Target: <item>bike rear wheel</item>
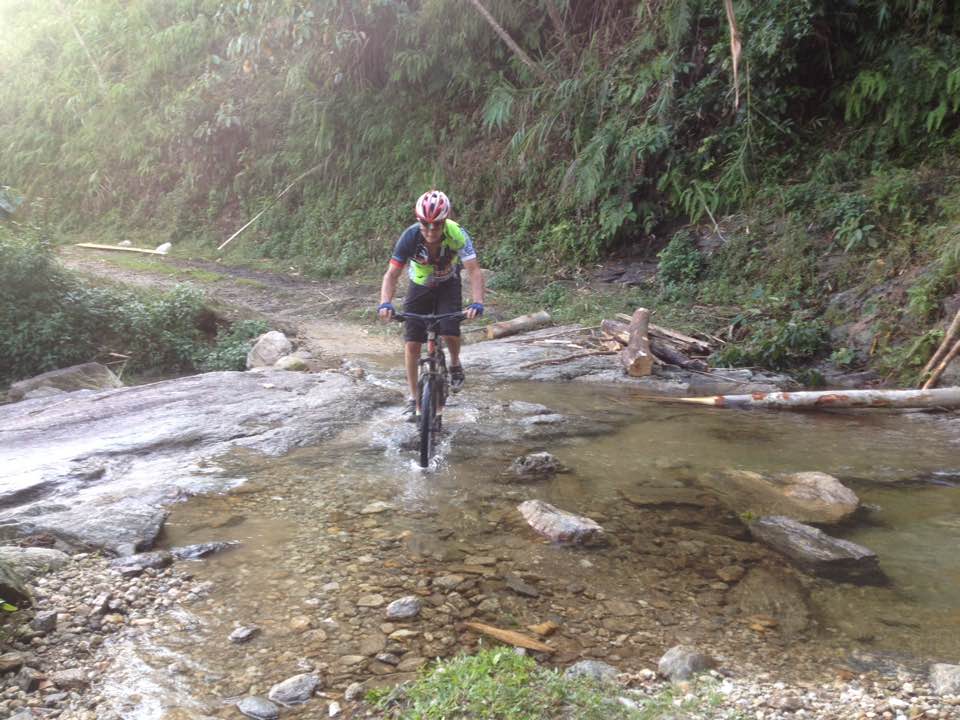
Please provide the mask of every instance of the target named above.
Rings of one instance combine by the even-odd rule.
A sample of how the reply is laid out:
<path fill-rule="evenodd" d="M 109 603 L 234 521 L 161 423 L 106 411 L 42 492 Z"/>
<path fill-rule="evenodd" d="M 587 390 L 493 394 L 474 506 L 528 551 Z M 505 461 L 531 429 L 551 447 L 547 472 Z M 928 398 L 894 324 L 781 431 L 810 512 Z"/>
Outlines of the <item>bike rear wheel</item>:
<path fill-rule="evenodd" d="M 425 468 L 429 467 L 429 463 L 432 456 L 434 447 L 436 402 L 434 383 L 433 379 L 428 377 L 423 384 L 420 401 L 420 467 Z"/>

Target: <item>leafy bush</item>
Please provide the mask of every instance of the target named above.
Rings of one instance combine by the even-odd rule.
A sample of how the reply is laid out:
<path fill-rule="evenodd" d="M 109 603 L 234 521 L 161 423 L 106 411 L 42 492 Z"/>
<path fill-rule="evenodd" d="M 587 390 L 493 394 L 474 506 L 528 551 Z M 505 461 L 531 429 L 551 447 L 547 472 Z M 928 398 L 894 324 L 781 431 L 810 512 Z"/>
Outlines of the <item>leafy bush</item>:
<path fill-rule="evenodd" d="M 0 286 L 0 306 L 5 310 L 0 317 L 0 382 L 8 382 L 57 368 L 105 357 L 112 352 L 128 356 L 127 370 L 135 372 L 181 372 L 194 370 L 198 354 L 206 352 L 205 337 L 198 324 L 203 308 L 202 294 L 195 290 L 180 286 L 161 296 L 141 297 L 126 291 L 88 286 L 57 264 L 49 245 L 33 232 L 14 237 L 10 231 L 0 228 L 0 275 L 6 279 Z"/>
<path fill-rule="evenodd" d="M 658 275 L 666 288 L 675 288 L 691 285 L 698 279 L 704 266 L 704 259 L 697 247 L 690 232 L 686 230 L 682 230 L 674 235 L 668 244 L 658 255 L 659 262 Z"/>
<path fill-rule="evenodd" d="M 215 347 L 200 359 L 198 363 L 200 369 L 204 371 L 229 370 L 246 370 L 246 359 L 252 340 L 267 331 L 269 327 L 265 322 L 258 320 L 242 320 L 218 331 Z"/>
<path fill-rule="evenodd" d="M 796 367 L 812 359 L 828 347 L 828 329 L 820 320 L 809 321 L 799 320 L 780 321 L 766 320 L 758 323 L 753 327 L 747 340 L 743 343 L 729 345 L 711 358 L 711 363 L 716 366 L 758 366 L 775 370 L 783 370 Z"/>

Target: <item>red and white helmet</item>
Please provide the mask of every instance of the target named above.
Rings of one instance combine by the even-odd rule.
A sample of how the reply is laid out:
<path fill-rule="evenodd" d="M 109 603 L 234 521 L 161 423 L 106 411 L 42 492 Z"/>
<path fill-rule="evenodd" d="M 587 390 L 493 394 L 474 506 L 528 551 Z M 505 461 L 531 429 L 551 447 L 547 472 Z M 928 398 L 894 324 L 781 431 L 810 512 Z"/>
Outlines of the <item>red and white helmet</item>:
<path fill-rule="evenodd" d="M 425 193 L 417 200 L 415 208 L 415 214 L 419 221 L 426 223 L 432 223 L 445 220 L 449 216 L 451 209 L 451 204 L 447 196 L 442 192 L 438 190 L 432 190 Z"/>

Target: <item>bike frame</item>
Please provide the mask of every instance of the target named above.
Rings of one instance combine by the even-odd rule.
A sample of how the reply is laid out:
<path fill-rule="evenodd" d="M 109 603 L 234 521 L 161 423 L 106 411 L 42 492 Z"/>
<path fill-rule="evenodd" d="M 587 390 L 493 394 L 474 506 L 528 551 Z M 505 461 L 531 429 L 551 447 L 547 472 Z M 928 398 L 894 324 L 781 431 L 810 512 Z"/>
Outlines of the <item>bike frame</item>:
<path fill-rule="evenodd" d="M 442 415 L 449 392 L 449 372 L 447 366 L 443 340 L 438 330 L 440 320 L 452 317 L 465 318 L 464 312 L 434 315 L 422 315 L 411 313 L 395 313 L 393 318 L 399 321 L 410 319 L 423 320 L 427 327 L 426 353 L 422 354 L 418 364 L 417 400 L 420 407 L 420 465 L 426 469 L 433 454 L 435 442 L 442 429 Z"/>

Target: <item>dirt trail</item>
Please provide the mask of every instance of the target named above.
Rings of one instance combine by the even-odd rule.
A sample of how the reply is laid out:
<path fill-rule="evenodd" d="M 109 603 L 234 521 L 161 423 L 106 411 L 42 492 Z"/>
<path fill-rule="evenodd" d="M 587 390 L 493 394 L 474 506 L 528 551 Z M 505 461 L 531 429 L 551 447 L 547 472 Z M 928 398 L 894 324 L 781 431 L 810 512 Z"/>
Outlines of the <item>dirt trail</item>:
<path fill-rule="evenodd" d="M 202 289 L 220 314 L 230 319 L 261 318 L 274 328 L 296 337 L 298 344 L 310 350 L 315 356 L 333 364 L 345 357 L 399 355 L 400 345 L 396 338 L 380 331 L 377 326 L 363 326 L 346 318 L 358 311 L 375 307 L 379 287 L 375 283 L 351 280 L 323 282 L 269 271 L 226 265 L 215 262 L 167 257 L 130 258 L 122 254 L 65 246 L 58 255 L 65 266 L 80 273 L 113 283 L 146 288 L 169 289 L 181 283 Z"/>

